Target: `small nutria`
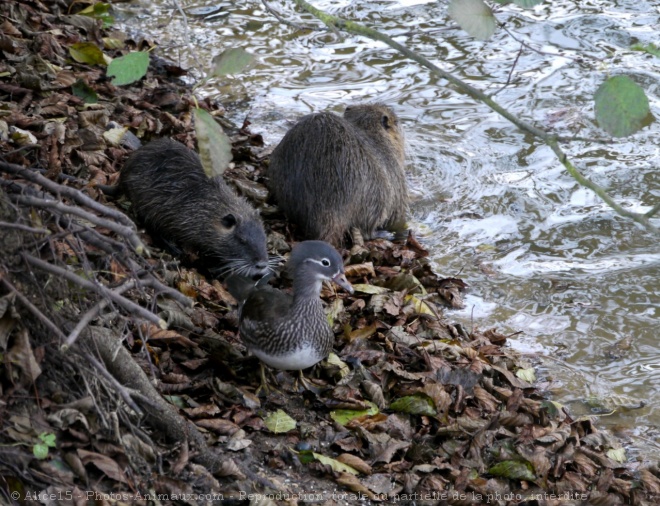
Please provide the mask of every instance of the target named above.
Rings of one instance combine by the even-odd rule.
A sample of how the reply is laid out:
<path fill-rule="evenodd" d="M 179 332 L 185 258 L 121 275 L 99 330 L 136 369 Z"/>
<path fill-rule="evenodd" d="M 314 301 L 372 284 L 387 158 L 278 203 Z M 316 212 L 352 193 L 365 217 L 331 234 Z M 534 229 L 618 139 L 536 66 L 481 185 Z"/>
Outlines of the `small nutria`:
<path fill-rule="evenodd" d="M 272 154 L 268 171 L 269 187 L 278 205 L 289 219 L 301 227 L 304 238 L 324 240 L 336 246 L 341 245 L 347 232 L 355 227 L 367 238 L 372 238 L 378 228 L 400 228 L 404 225 L 408 206 L 408 195 L 404 167 L 404 136 L 397 117 L 390 108 L 381 103 L 347 107 L 343 117 L 327 112 L 306 115 L 289 130 Z"/>
<path fill-rule="evenodd" d="M 140 148 L 129 157 L 120 175 L 120 187 L 132 203 L 135 214 L 149 230 L 175 251 L 193 250 L 205 260 L 214 262 L 212 270 L 219 274 L 231 272 L 257 278 L 267 274 L 269 268 L 265 232 L 258 212 L 229 188 L 222 177 L 207 178 L 197 153 L 180 143 L 163 137 Z"/>

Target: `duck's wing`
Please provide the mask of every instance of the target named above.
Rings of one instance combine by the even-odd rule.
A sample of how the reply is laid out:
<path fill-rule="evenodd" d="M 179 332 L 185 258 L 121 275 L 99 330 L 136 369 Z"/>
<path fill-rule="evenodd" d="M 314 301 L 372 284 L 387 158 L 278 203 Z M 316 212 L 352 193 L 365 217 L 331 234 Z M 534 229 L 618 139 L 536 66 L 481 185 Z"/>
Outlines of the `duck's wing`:
<path fill-rule="evenodd" d="M 254 322 L 265 323 L 277 320 L 286 316 L 290 310 L 293 300 L 293 296 L 269 286 L 263 286 L 250 291 L 242 306 L 240 318 L 242 322 L 248 320 Z"/>
<path fill-rule="evenodd" d="M 267 286 L 268 281 L 272 278 L 272 274 L 269 274 L 256 281 L 253 278 L 244 276 L 239 274 L 232 274 L 225 279 L 224 283 L 227 289 L 239 304 L 239 308 L 254 290 Z"/>

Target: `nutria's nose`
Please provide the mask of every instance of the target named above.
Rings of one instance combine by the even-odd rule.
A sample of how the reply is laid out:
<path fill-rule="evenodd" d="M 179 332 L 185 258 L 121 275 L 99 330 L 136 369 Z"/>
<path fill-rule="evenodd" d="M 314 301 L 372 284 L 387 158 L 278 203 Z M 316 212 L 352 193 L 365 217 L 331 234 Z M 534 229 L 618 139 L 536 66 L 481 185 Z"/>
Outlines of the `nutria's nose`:
<path fill-rule="evenodd" d="M 261 261 L 254 264 L 254 268 L 255 270 L 264 271 L 264 272 L 267 271 L 269 266 L 268 261 Z"/>
<path fill-rule="evenodd" d="M 258 262 L 253 265 L 253 271 L 254 273 L 251 278 L 254 281 L 258 281 L 268 274 L 269 269 L 269 265 L 267 261 Z"/>

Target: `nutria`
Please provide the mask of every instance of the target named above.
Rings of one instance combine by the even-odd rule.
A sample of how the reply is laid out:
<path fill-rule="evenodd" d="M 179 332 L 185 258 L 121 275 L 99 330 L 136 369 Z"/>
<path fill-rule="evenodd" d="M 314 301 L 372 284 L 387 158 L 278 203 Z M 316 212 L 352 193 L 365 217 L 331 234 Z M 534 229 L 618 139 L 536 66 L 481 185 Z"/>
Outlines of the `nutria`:
<path fill-rule="evenodd" d="M 287 133 L 272 154 L 268 171 L 269 187 L 278 205 L 289 219 L 300 226 L 305 239 L 320 239 L 337 246 L 341 245 L 347 232 L 355 226 L 365 238 L 372 238 L 378 228 L 401 228 L 405 223 L 408 196 L 404 167 L 404 136 L 397 117 L 390 108 L 381 103 L 347 107 L 343 117 L 326 112 L 304 116 Z"/>
<path fill-rule="evenodd" d="M 232 272 L 256 278 L 265 275 L 269 269 L 265 234 L 259 214 L 244 199 L 239 197 L 232 191 L 221 177 L 208 178 L 196 153 L 180 143 L 163 137 L 140 148 L 129 157 L 120 175 L 120 188 L 131 201 L 136 215 L 150 231 L 176 252 L 183 250 L 192 250 L 208 262 L 214 262 L 212 269 L 221 274 Z"/>

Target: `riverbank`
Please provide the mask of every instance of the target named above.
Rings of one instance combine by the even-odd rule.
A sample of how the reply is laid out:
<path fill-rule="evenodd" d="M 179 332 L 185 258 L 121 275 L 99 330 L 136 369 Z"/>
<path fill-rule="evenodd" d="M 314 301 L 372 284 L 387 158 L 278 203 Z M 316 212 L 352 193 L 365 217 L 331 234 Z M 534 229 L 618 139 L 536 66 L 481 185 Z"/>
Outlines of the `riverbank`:
<path fill-rule="evenodd" d="M 153 50 L 149 72 L 138 85 L 115 87 L 106 79 L 104 66 L 75 63 L 68 52 L 72 44 L 90 41 L 114 58 L 137 46 L 128 39 L 117 49 L 104 48 L 105 32 L 96 18 L 68 14 L 60 4 L 37 8 L 28 1 L 2 4 L 5 61 L 0 64 L 0 88 L 7 139 L 2 148 L 2 221 L 20 226 L 6 229 L 2 249 L 2 365 L 0 471 L 6 496 L 32 499 L 37 492 L 84 498 L 96 497 L 145 505 L 149 494 L 162 494 L 165 505 L 181 494 L 211 494 L 198 500 L 248 501 L 252 493 L 278 501 L 352 504 L 355 500 L 430 504 L 656 504 L 660 488 L 658 468 L 641 469 L 626 461 L 621 443 L 586 419 L 575 420 L 543 394 L 543 382 L 533 383 L 533 367 L 506 346 L 507 337 L 494 330 L 465 329 L 444 316 L 446 304 L 460 304 L 465 282 L 436 275 L 425 260 L 428 252 L 412 237 L 401 243 L 374 241 L 344 253 L 348 277 L 358 288 L 355 296 L 323 292 L 331 309 L 338 359 L 314 371 L 315 391 L 294 392 L 290 374 L 276 374 L 282 392 L 257 399 L 258 365 L 253 359 L 243 360 L 244 349 L 236 333 L 236 311 L 223 286 L 195 270 L 193 258 L 180 263 L 140 237 L 153 253 L 149 259 L 134 253 L 134 234 L 73 210 L 82 209 L 124 226 L 125 203 L 100 192 L 97 185 L 113 184 L 130 149 L 105 135 L 111 121 L 145 140 L 166 135 L 194 147 L 193 94 L 178 78 L 185 71 L 160 59 Z M 238 189 L 263 209 L 272 253 L 285 254 L 295 234 L 266 201 L 262 175 L 270 148 L 245 125 L 228 129 L 234 144 L 234 168 L 228 172 Z M 31 257 L 109 288 L 169 323 L 167 331 L 122 301 L 95 310 L 104 298 L 93 289 L 27 259 Z M 138 364 L 141 379 L 119 370 L 102 348 L 110 341 L 122 360 Z M 90 314 L 90 326 L 65 349 L 61 348 L 83 316 Z M 180 416 L 179 440 L 156 419 Z M 153 385 L 170 406 L 157 405 L 144 383 Z M 221 119 L 223 106 L 206 101 L 199 104 Z M 38 170 L 58 187 L 28 176 Z M 172 288 L 196 301 L 191 308 Z M 102 207 L 95 208 L 80 195 L 90 197 Z M 89 104 L 90 89 L 99 99 Z"/>

